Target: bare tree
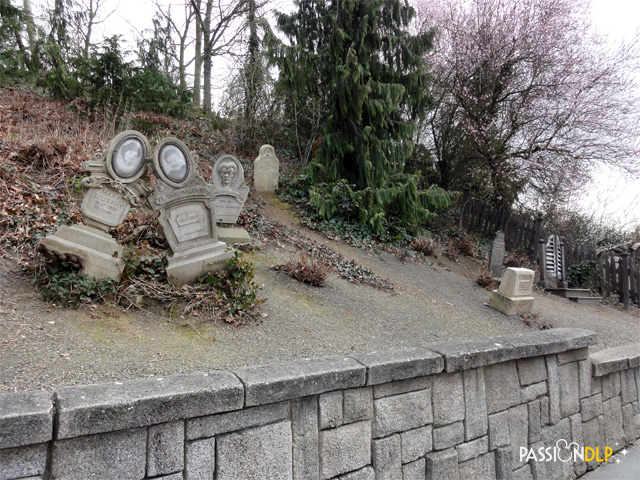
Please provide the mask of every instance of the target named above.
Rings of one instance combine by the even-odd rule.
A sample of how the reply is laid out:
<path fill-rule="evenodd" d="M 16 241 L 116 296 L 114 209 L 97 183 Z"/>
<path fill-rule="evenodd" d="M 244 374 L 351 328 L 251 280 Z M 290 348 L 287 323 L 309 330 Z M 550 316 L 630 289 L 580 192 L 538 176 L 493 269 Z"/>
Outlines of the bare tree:
<path fill-rule="evenodd" d="M 596 165 L 601 164 L 620 168 L 633 175 L 639 175 L 640 102 L 631 72 L 639 66 L 639 38 L 614 50 L 592 28 L 588 18 L 588 1 L 578 0 L 413 0 L 421 19 L 421 29 L 437 28 L 436 45 L 429 57 L 432 69 L 434 108 L 425 125 L 423 141 L 431 147 L 441 187 L 458 188 L 468 181 L 497 204 L 510 205 L 524 192 L 552 196 L 557 199 L 587 182 Z"/>

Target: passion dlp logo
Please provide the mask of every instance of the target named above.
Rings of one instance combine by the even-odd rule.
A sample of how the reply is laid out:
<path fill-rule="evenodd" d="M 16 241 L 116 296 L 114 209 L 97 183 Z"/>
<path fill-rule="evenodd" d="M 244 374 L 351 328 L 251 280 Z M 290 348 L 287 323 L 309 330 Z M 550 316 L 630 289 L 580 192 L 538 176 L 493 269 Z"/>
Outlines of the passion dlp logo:
<path fill-rule="evenodd" d="M 598 462 L 607 462 L 609 458 L 613 453 L 613 448 L 606 446 L 602 452 L 599 447 L 582 447 L 576 442 L 568 442 L 564 439 L 559 439 L 554 447 L 541 447 L 537 449 L 524 447 L 520 447 L 520 461 L 551 462 L 561 461 L 562 462 L 571 462 L 584 461 L 589 462 L 594 460 Z"/>

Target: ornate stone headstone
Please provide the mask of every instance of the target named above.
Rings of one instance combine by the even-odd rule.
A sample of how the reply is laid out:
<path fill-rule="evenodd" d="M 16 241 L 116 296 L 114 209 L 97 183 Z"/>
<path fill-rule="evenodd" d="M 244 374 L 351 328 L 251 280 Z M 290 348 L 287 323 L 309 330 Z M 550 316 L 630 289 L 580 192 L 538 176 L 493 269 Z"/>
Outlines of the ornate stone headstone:
<path fill-rule="evenodd" d="M 119 225 L 125 218 L 131 206 L 136 206 L 151 192 L 142 180 L 146 170 L 146 159 L 150 156 L 151 148 L 147 138 L 135 131 L 125 131 L 116 136 L 109 144 L 106 151 L 96 154 L 93 161 L 83 162 L 83 170 L 91 175 L 82 179 L 81 183 L 85 190 L 81 210 L 85 220 L 85 225 L 63 226 L 52 236 L 46 237 L 37 248 L 46 256 L 62 258 L 68 257 L 79 259 L 82 274 L 94 278 L 112 278 L 118 281 L 125 266 L 122 257 L 123 247 L 117 244 L 108 232 L 109 228 Z"/>
<path fill-rule="evenodd" d="M 226 244 L 218 239 L 212 188 L 197 174 L 195 161 L 185 144 L 176 138 L 168 137 L 159 142 L 154 151 L 153 168 L 158 180 L 153 193 L 149 198 L 149 203 L 154 210 L 160 211 L 159 221 L 174 255 L 168 258 L 167 274 L 171 282 L 178 285 L 195 282 L 202 275 L 224 268 L 226 260 L 233 256 Z"/>
<path fill-rule="evenodd" d="M 210 182 L 213 187 L 213 204 L 215 208 L 215 217 L 218 224 L 218 233 L 220 237 L 229 243 L 236 244 L 245 244 L 251 242 L 245 229 L 234 227 L 249 192 L 249 187 L 244 184 L 244 170 L 242 164 L 235 156 L 226 154 L 217 159 L 214 165 Z"/>
<path fill-rule="evenodd" d="M 491 295 L 489 305 L 507 315 L 512 315 L 530 312 L 534 299 L 531 295 L 535 273 L 531 270 L 523 268 L 507 268 L 503 276 L 498 290 L 494 290 Z"/>
<path fill-rule="evenodd" d="M 492 243 L 492 247 L 490 255 L 489 265 L 489 269 L 494 277 L 501 277 L 502 273 L 503 264 L 505 251 L 505 236 L 504 232 L 500 230 L 496 234 L 494 241 Z"/>
<path fill-rule="evenodd" d="M 549 236 L 546 242 L 542 239 L 540 239 L 538 260 L 540 273 L 540 281 L 537 283 L 544 288 L 550 288 L 554 282 L 558 288 L 568 288 L 568 284 L 565 277 L 565 257 L 564 246 L 558 236 L 554 234 Z"/>
<path fill-rule="evenodd" d="M 260 148 L 259 155 L 254 162 L 254 185 L 257 191 L 261 193 L 275 193 L 278 188 L 279 178 L 279 161 L 275 154 L 274 148 L 270 145 L 264 145 Z"/>

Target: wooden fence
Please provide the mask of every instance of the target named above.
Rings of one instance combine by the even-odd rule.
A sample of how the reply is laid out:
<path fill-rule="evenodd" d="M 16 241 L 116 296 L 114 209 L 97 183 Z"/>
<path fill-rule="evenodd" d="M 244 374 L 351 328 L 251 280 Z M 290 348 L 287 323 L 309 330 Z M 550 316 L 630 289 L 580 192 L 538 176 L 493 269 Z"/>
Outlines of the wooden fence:
<path fill-rule="evenodd" d="M 628 253 L 623 253 L 616 255 L 612 250 L 600 255 L 598 262 L 598 288 L 605 298 L 613 294 L 618 296 L 623 304 L 624 308 L 628 310 L 631 303 L 640 305 L 640 263 L 634 262 Z"/>

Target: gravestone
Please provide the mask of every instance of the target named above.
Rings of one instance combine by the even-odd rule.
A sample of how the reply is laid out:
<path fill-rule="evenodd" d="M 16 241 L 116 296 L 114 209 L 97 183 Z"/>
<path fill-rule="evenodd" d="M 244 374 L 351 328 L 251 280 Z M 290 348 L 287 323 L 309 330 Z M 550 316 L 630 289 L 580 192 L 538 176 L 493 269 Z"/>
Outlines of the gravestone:
<path fill-rule="evenodd" d="M 55 235 L 46 237 L 38 246 L 38 250 L 47 257 L 56 257 L 63 260 L 67 258 L 77 259 L 81 267 L 80 273 L 93 278 L 111 278 L 119 280 L 124 268 L 122 257 L 123 249 L 108 232 L 109 228 L 119 225 L 125 218 L 131 206 L 138 206 L 150 191 L 142 179 L 147 170 L 146 161 L 152 151 L 149 142 L 143 135 L 135 131 L 125 131 L 116 136 L 109 144 L 106 151 L 94 155 L 94 160 L 83 163 L 82 170 L 91 174 L 80 181 L 85 191 L 81 209 L 86 224 L 60 227 Z"/>
<path fill-rule="evenodd" d="M 157 181 L 153 194 L 149 196 L 149 202 L 152 208 L 160 212 L 158 220 L 174 254 L 168 258 L 167 275 L 172 284 L 181 285 L 195 282 L 200 276 L 224 268 L 226 261 L 233 256 L 226 243 L 218 240 L 212 189 L 197 173 L 195 160 L 184 143 L 175 138 L 169 137 L 159 142 L 154 151 L 153 166 Z"/>
<path fill-rule="evenodd" d="M 279 161 L 275 154 L 274 148 L 270 145 L 264 145 L 260 148 L 259 155 L 254 162 L 254 185 L 257 192 L 264 193 L 275 193 L 278 188 L 279 180 Z"/>
<path fill-rule="evenodd" d="M 513 315 L 523 313 L 530 313 L 534 298 L 531 296 L 535 272 L 531 270 L 523 268 L 507 268 L 503 276 L 498 290 L 494 290 L 491 294 L 489 306 L 507 315 Z"/>
<path fill-rule="evenodd" d="M 501 230 L 496 233 L 495 239 L 492 243 L 489 264 L 489 269 L 492 275 L 497 278 L 501 277 L 505 252 L 505 233 Z"/>
<path fill-rule="evenodd" d="M 234 155 L 223 155 L 215 162 L 210 181 L 213 187 L 213 203 L 215 210 L 215 219 L 218 226 L 218 236 L 230 244 L 248 244 L 250 240 L 246 230 L 234 226 L 249 193 L 249 187 L 244 184 L 244 170 L 239 160 Z"/>
<path fill-rule="evenodd" d="M 541 239 L 539 243 L 539 248 L 538 263 L 540 275 L 540 279 L 538 285 L 544 288 L 549 288 L 553 287 L 562 288 L 568 288 L 568 284 L 566 281 L 565 266 L 565 253 L 564 246 L 560 238 L 556 235 L 552 233 L 547 240 Z"/>

